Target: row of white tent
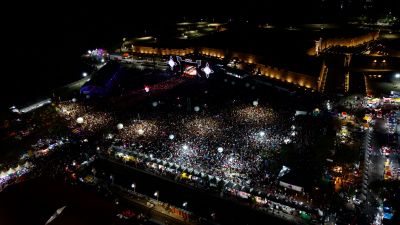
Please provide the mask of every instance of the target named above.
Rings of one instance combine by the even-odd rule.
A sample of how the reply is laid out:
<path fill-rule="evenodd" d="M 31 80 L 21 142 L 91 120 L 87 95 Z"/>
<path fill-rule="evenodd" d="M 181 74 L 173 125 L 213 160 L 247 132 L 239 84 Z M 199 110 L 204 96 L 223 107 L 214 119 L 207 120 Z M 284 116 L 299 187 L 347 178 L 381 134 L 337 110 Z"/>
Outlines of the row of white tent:
<path fill-rule="evenodd" d="M 21 166 L 22 165 L 18 165 L 18 166 L 14 168 L 10 168 L 6 171 L 2 171 L 0 174 L 0 179 L 1 179 L 14 174 L 22 170 L 23 169 L 27 169 L 31 167 L 31 163 L 27 162 L 24 162 L 26 163 Z"/>

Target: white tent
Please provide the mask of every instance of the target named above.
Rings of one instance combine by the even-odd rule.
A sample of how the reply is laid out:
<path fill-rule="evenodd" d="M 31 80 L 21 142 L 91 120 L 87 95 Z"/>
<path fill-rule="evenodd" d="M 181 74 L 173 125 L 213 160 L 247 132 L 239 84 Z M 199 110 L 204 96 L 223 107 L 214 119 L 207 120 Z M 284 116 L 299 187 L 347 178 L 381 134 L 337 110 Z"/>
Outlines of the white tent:
<path fill-rule="evenodd" d="M 295 114 L 295 116 L 302 115 L 307 115 L 307 112 L 305 111 L 299 111 L 297 110 Z"/>
<path fill-rule="evenodd" d="M 13 174 L 15 171 L 13 168 L 11 168 L 7 171 L 7 175 Z"/>

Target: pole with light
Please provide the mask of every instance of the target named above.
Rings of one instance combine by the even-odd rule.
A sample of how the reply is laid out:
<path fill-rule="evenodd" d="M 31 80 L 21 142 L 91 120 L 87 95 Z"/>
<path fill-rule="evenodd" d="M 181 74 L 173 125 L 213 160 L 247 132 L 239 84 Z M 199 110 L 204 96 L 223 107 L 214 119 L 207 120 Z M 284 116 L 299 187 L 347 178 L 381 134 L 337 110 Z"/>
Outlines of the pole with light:
<path fill-rule="evenodd" d="M 134 183 L 132 183 L 131 186 L 134 191 L 134 193 L 136 193 L 135 188 L 136 190 L 136 184 Z"/>
<path fill-rule="evenodd" d="M 154 195 L 157 199 L 158 202 L 159 196 L 159 191 L 156 191 L 154 194 Z"/>

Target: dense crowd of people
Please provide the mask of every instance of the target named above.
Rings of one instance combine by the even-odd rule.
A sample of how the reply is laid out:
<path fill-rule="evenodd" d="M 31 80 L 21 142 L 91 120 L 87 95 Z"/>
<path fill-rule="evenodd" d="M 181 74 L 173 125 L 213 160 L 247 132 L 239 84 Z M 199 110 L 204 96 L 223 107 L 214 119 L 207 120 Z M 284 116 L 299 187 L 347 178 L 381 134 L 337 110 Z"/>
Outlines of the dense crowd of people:
<path fill-rule="evenodd" d="M 268 106 L 258 105 L 249 105 L 237 102 L 233 108 L 211 109 L 193 113 L 179 112 L 168 114 L 150 114 L 141 119 L 130 120 L 117 126 L 116 119 L 111 117 L 110 113 L 93 111 L 89 108 L 71 101 L 59 103 L 60 110 L 75 128 L 80 128 L 89 132 L 101 130 L 113 130 L 112 134 L 104 135 L 119 145 L 175 164 L 186 167 L 214 176 L 232 181 L 239 184 L 251 184 L 251 186 L 261 186 L 267 174 L 263 166 L 262 151 L 278 151 L 281 145 L 296 140 L 293 122 L 293 116 L 286 112 L 279 112 Z M 84 118 L 79 123 L 78 118 Z"/>
<path fill-rule="evenodd" d="M 227 94 L 222 95 L 217 101 L 209 97 L 202 99 L 193 96 L 194 101 L 200 101 L 191 106 L 189 100 L 178 92 L 177 96 L 157 100 L 143 113 L 140 108 L 131 111 L 127 110 L 122 112 L 102 107 L 96 107 L 84 101 L 75 99 L 54 103 L 58 115 L 65 119 L 69 128 L 78 140 L 85 142 L 89 140 L 90 145 L 106 151 L 112 145 L 121 147 L 126 154 L 137 153 L 161 161 L 165 168 L 152 171 L 175 179 L 183 174 L 175 171 L 169 166 L 186 168 L 182 171 L 196 172 L 201 177 L 206 177 L 233 184 L 265 191 L 270 190 L 277 195 L 270 178 L 272 174 L 268 167 L 269 161 L 276 161 L 283 144 L 293 143 L 300 145 L 309 145 L 314 137 L 308 134 L 306 130 L 302 130 L 295 118 L 295 111 L 293 107 L 268 104 L 263 101 L 238 98 L 232 98 L 226 101 Z M 139 168 L 148 169 L 155 165 L 141 161 L 137 158 L 133 160 L 140 163 Z M 198 180 L 196 186 L 210 188 L 209 183 Z M 69 165 L 61 162 L 57 168 L 64 172 Z M 201 91 L 206 95 L 212 96 L 207 91 Z M 197 182 L 190 178 L 187 182 Z M 185 99 L 187 107 L 183 107 Z M 143 91 L 142 95 L 149 95 Z M 112 157 L 117 155 L 108 155 Z"/>
<path fill-rule="evenodd" d="M 91 107 L 75 102 L 75 99 L 70 101 L 60 102 L 57 107 L 62 117 L 69 121 L 69 127 L 72 128 L 78 129 L 78 132 L 82 131 L 84 132 L 91 133 L 99 131 L 109 125 L 113 122 L 111 115 L 107 112 L 94 111 Z"/>

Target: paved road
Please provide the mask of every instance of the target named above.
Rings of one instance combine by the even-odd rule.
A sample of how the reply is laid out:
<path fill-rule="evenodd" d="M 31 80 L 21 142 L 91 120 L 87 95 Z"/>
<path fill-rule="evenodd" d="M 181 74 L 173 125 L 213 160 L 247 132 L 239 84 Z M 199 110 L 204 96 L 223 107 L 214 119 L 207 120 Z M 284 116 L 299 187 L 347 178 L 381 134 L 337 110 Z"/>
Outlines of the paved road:
<path fill-rule="evenodd" d="M 188 202 L 188 210 L 194 212 L 195 214 L 203 217 L 209 219 L 212 212 L 215 212 L 216 216 L 216 222 L 223 224 L 259 224 L 259 221 L 267 221 L 263 224 L 281 224 L 279 225 L 294 224 L 289 222 L 256 210 L 252 209 L 248 206 L 232 201 L 221 198 L 218 196 L 184 185 L 179 184 L 156 176 L 153 176 L 141 171 L 130 169 L 121 165 L 104 160 L 100 160 L 96 164 L 97 171 L 104 171 L 115 175 L 115 183 L 121 184 L 126 187 L 129 187 L 132 182 L 136 182 L 136 191 L 145 195 L 152 196 L 155 191 L 158 190 L 160 194 L 160 201 L 167 202 L 173 205 L 180 206 L 184 201 Z M 290 215 L 286 215 L 289 219 Z"/>
<path fill-rule="evenodd" d="M 192 221 L 184 220 L 183 218 L 173 214 L 169 212 L 162 207 L 160 202 L 143 197 L 145 196 L 135 194 L 121 189 L 115 186 L 111 189 L 120 197 L 122 204 L 130 207 L 133 206 L 138 212 L 142 213 L 152 220 L 159 224 L 173 224 L 180 225 L 197 224 L 201 224 L 196 221 Z"/>

